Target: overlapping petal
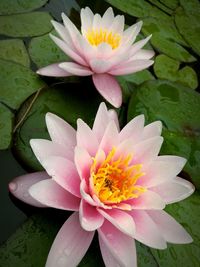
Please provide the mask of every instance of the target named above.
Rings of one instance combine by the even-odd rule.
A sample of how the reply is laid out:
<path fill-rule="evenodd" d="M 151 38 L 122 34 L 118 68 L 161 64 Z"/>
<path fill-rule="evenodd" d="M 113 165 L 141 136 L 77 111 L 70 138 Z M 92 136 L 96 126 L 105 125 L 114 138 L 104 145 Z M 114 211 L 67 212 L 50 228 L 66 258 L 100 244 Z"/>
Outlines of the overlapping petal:
<path fill-rule="evenodd" d="M 137 266 L 135 246 L 134 239 L 154 248 L 163 249 L 167 247 L 167 242 L 176 243 L 188 243 L 192 241 L 190 235 L 169 215 L 163 210 L 167 204 L 179 201 L 193 193 L 194 187 L 190 182 L 178 177 L 186 162 L 184 158 L 176 156 L 158 156 L 163 140 L 161 133 L 162 124 L 158 120 L 144 127 L 144 116 L 141 115 L 132 120 L 120 131 L 116 110 L 108 110 L 103 102 L 99 107 L 92 129 L 79 118 L 77 122 L 77 131 L 55 115 L 48 113 L 45 118 L 51 140 L 35 139 L 31 141 L 32 150 L 46 171 L 27 175 L 19 177 L 9 184 L 10 192 L 23 201 L 29 204 L 40 207 L 51 207 L 66 210 L 75 211 L 62 227 L 53 244 L 47 260 L 47 267 L 60 266 L 77 266 L 87 250 L 94 235 L 94 230 L 98 231 L 101 251 L 106 267 Z M 102 23 L 102 17 L 91 14 L 88 8 L 82 14 L 83 19 L 88 13 L 90 17 L 85 24 L 83 31 L 92 23 Z M 76 37 L 76 32 L 72 39 L 74 29 L 71 24 L 68 29 L 71 40 Z M 105 15 L 110 14 L 111 8 Z M 112 23 L 118 23 L 114 19 Z"/>
<path fill-rule="evenodd" d="M 113 76 L 128 74 L 142 70 L 153 64 L 153 60 L 149 60 L 154 56 L 154 52 L 150 50 L 141 50 L 151 37 L 149 36 L 143 40 L 134 43 L 137 36 L 142 26 L 142 22 L 141 21 L 124 30 L 124 15 L 119 15 L 115 16 L 111 7 L 107 9 L 103 15 L 98 14 L 93 14 L 89 7 L 81 9 L 80 15 L 81 21 L 81 33 L 67 16 L 62 12 L 63 25 L 53 20 L 52 23 L 60 38 L 59 38 L 51 34 L 49 35 L 59 48 L 71 58 L 72 62 L 62 62 L 51 65 L 38 70 L 38 74 L 49 76 L 56 76 L 61 77 L 73 75 L 82 76 L 87 76 L 91 75 L 96 88 L 103 97 L 115 107 L 121 106 L 122 102 L 122 96 L 121 89 L 117 81 Z"/>

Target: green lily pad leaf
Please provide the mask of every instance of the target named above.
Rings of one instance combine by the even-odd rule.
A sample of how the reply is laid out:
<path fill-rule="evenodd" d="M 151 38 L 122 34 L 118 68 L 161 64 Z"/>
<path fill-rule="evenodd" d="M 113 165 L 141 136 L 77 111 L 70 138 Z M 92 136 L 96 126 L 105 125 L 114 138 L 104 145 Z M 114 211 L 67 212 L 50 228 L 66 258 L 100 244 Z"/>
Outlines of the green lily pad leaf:
<path fill-rule="evenodd" d="M 48 253 L 56 233 L 61 225 L 51 216 L 50 218 L 38 214 L 31 217 L 18 229 L 14 235 L 10 237 L 7 241 L 0 249 L 0 267 L 5 267 L 3 266 L 11 267 L 16 266 L 25 267 L 29 266 L 34 267 L 44 267 Z"/>
<path fill-rule="evenodd" d="M 123 97 L 123 102 L 126 103 L 129 99 L 133 92 L 135 86 L 141 84 L 146 81 L 155 79 L 151 72 L 147 70 L 144 70 L 139 72 L 127 75 L 119 76 L 118 75 L 117 79 L 119 82 L 122 89 Z"/>
<path fill-rule="evenodd" d="M 166 81 L 158 81 L 149 81 L 142 84 L 134 93 L 130 101 L 128 111 L 128 120 L 129 120 L 139 114 L 145 114 L 146 124 L 156 120 L 161 120 L 163 124 L 163 135 L 165 139 L 161 152 L 163 154 L 172 154 L 182 156 L 188 159 L 188 161 L 184 169 L 186 171 L 197 188 L 200 188 L 200 178 L 199 180 L 200 167 L 199 163 L 200 157 L 200 120 L 199 122 L 200 114 L 200 95 L 194 91 L 179 84 Z"/>
<path fill-rule="evenodd" d="M 173 11 L 165 5 L 164 4 L 163 5 L 161 1 L 157 0 L 149 0 L 150 4 L 151 3 L 163 11 L 169 14 L 170 16 L 173 12 Z"/>
<path fill-rule="evenodd" d="M 189 0 L 191 1 L 183 0 L 179 0 L 180 2 L 180 4 L 184 9 L 187 14 L 187 15 L 191 15 L 195 14 L 195 16 L 200 16 L 200 4 L 198 0 Z"/>
<path fill-rule="evenodd" d="M 180 62 L 164 55 L 158 55 L 156 58 L 154 66 L 154 71 L 157 77 L 161 79 L 166 79 L 172 81 L 176 81 L 180 83 L 193 89 L 196 89 L 198 85 L 197 75 L 196 73 L 191 67 L 187 66 L 179 70 L 180 64 Z"/>
<path fill-rule="evenodd" d="M 15 234 L 10 237 L 5 244 L 0 247 L 0 267 L 11 267 L 15 266 L 26 267 L 44 267 L 49 251 L 58 231 L 67 218 L 70 212 L 63 211 L 62 216 L 57 212 L 54 211 L 54 216 L 47 211 L 43 211 L 43 214 L 36 214 L 32 216 L 17 230 Z M 100 267 L 104 265 L 101 257 L 100 250 L 98 246 L 98 241 L 94 239 L 86 254 L 78 266 L 81 267 L 91 267 L 95 266 Z M 66 214 L 66 218 L 62 218 L 64 213 Z"/>
<path fill-rule="evenodd" d="M 177 203 L 171 204 L 167 206 L 166 211 L 175 218 L 178 222 L 182 224 L 185 229 L 190 233 L 194 241 L 190 244 L 181 245 L 173 244 L 168 244 L 168 248 L 164 250 L 157 250 L 151 249 L 154 256 L 157 261 L 159 266 L 166 267 L 172 266 L 174 267 L 178 267 L 182 266 L 187 267 L 199 267 L 200 243 L 200 237 L 199 218 L 200 212 L 199 214 L 200 197 L 198 193 L 191 196 L 183 201 Z"/>
<path fill-rule="evenodd" d="M 23 163 L 30 168 L 34 170 L 39 170 L 43 169 L 35 157 L 30 147 L 29 141 L 33 138 L 39 138 L 50 139 L 46 129 L 45 116 L 47 112 L 51 112 L 63 118 L 75 128 L 76 128 L 76 122 L 78 118 L 81 118 L 90 125 L 92 125 L 94 119 L 99 105 L 103 100 L 94 88 L 91 89 L 92 85 L 84 85 L 84 83 L 71 83 L 60 85 L 56 88 L 49 88 L 42 90 L 37 98 L 33 101 L 33 97 L 24 103 L 19 112 L 18 117 L 18 123 L 24 116 L 26 114 L 25 118 L 20 125 L 16 133 L 14 145 L 14 149 L 19 160 Z M 26 115 L 27 109 L 30 111 Z"/>
<path fill-rule="evenodd" d="M 0 101 L 4 103 L 8 106 L 14 109 L 18 109 L 22 102 L 28 97 L 35 92 L 46 85 L 44 83 L 43 81 L 39 79 L 38 75 L 37 75 L 29 69 L 19 64 L 4 60 L 0 59 L 0 85 L 1 83 L 0 90 Z"/>
<path fill-rule="evenodd" d="M 58 62 L 67 61 L 69 61 L 69 57 L 53 42 L 49 36 L 49 34 L 47 34 L 42 36 L 33 38 L 30 43 L 29 46 L 29 52 L 30 56 L 33 61 L 37 66 L 39 68 Z M 51 32 L 55 35 L 55 31 Z"/>
<path fill-rule="evenodd" d="M 200 54 L 200 43 L 199 39 L 200 33 L 200 23 L 199 25 L 200 18 L 200 14 L 196 14 L 194 8 L 194 12 L 190 13 L 187 14 L 182 7 L 180 7 L 176 9 L 175 16 L 175 22 L 178 29 L 181 34 L 188 43 L 189 43 L 195 53 L 196 52 L 199 56 Z M 198 2 L 199 7 L 199 11 L 200 9 L 200 4 Z"/>
<path fill-rule="evenodd" d="M 1 0 L 0 3 L 0 15 L 7 15 L 19 13 L 23 13 L 31 11 L 40 7 L 44 5 L 48 0 L 28 0 L 30 1 L 24 0 L 20 0 L 16 1 L 10 0 Z"/>
<path fill-rule="evenodd" d="M 158 264 L 151 252 L 149 247 L 146 246 L 141 243 L 136 241 L 137 260 L 138 267 L 158 267 Z"/>
<path fill-rule="evenodd" d="M 42 35 L 51 31 L 52 27 L 50 20 L 53 18 L 46 12 L 30 12 L 32 13 L 20 14 L 5 16 L 0 16 L 0 34 L 13 37 L 29 37 Z"/>
<path fill-rule="evenodd" d="M 179 4 L 179 0 L 160 0 L 161 4 L 162 3 L 169 8 L 173 10 L 176 9 L 176 8 Z"/>
<path fill-rule="evenodd" d="M 9 40 L 4 40 L 0 41 L 0 58 L 18 63 L 27 67 L 29 67 L 30 63 L 29 57 L 25 46 L 22 40 L 18 39 L 7 39 Z"/>
<path fill-rule="evenodd" d="M 168 15 L 167 14 L 163 12 L 155 6 L 152 6 L 151 4 L 144 0 L 131 0 L 127 1 L 115 0 L 106 0 L 107 2 L 125 13 L 126 13 L 132 16 L 137 17 L 139 18 L 152 16 L 153 17 L 165 19 L 165 18 L 168 19 Z"/>
<path fill-rule="evenodd" d="M 0 139 L 0 150 L 6 149 L 10 146 L 12 135 L 12 130 L 14 115 L 7 107 L 0 103 Z"/>
<path fill-rule="evenodd" d="M 161 35 L 158 33 L 154 33 L 150 41 L 153 47 L 159 52 L 165 54 L 170 57 L 180 61 L 183 62 L 192 62 L 196 61 L 196 58 L 193 56 L 184 48 L 179 44 L 173 41 L 166 39 Z"/>

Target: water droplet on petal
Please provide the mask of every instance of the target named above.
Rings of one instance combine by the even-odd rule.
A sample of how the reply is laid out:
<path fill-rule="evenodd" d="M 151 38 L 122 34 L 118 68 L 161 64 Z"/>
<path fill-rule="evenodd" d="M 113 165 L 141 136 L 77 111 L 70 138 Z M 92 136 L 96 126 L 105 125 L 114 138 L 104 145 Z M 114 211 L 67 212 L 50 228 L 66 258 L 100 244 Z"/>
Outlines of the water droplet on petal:
<path fill-rule="evenodd" d="M 9 182 L 9 187 L 10 191 L 14 192 L 15 191 L 16 191 L 18 187 L 17 183 L 13 182 L 11 182 L 10 184 Z"/>
<path fill-rule="evenodd" d="M 65 248 L 64 253 L 67 257 L 68 256 L 71 254 L 71 249 L 69 248 Z"/>
<path fill-rule="evenodd" d="M 66 260 L 67 262 L 66 257 L 62 256 L 59 258 L 58 257 L 57 264 L 58 264 L 57 267 L 65 267 L 66 265 Z"/>

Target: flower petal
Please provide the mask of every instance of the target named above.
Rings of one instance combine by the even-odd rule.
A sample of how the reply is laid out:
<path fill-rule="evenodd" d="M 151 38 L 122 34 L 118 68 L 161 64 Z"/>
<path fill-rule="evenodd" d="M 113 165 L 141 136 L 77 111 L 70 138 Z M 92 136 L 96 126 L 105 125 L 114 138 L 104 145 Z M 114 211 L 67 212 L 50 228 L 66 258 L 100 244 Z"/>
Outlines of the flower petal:
<path fill-rule="evenodd" d="M 42 162 L 47 172 L 53 179 L 57 183 L 72 194 L 78 197 L 80 197 L 80 178 L 74 163 L 66 159 L 61 157 L 57 157 L 53 156 L 54 157 L 49 157 Z"/>
<path fill-rule="evenodd" d="M 30 195 L 38 201 L 47 206 L 65 210 L 78 210 L 80 201 L 78 198 L 71 194 L 60 186 L 54 181 L 52 179 L 48 179 L 39 182 L 31 186 L 29 190 Z"/>
<path fill-rule="evenodd" d="M 169 204 L 181 201 L 189 196 L 193 193 L 195 189 L 193 185 L 191 183 L 184 179 L 178 177 L 172 180 L 172 181 L 161 184 L 154 187 L 152 187 L 149 189 L 158 194 L 159 194 L 166 203 Z"/>
<path fill-rule="evenodd" d="M 81 147 L 86 149 L 91 156 L 95 156 L 96 153 L 98 149 L 99 144 L 97 139 L 93 132 L 87 124 L 80 119 L 78 119 L 77 122 L 77 146 Z"/>
<path fill-rule="evenodd" d="M 30 187 L 34 184 L 46 179 L 50 179 L 50 178 L 46 172 L 34 172 L 36 173 L 32 173 L 24 175 L 17 177 L 9 183 L 9 191 L 17 198 L 26 203 L 36 207 L 45 207 L 47 206 L 43 204 L 32 198 L 28 191 Z"/>
<path fill-rule="evenodd" d="M 159 136 L 155 136 L 155 137 L 140 142 L 134 146 L 132 150 L 133 150 L 134 156 L 132 162 L 133 163 L 142 162 L 140 163 L 146 164 L 146 165 L 151 163 L 151 161 L 155 160 L 159 152 L 163 141 L 163 137 Z"/>
<path fill-rule="evenodd" d="M 144 176 L 140 178 L 139 183 L 141 185 L 143 185 L 149 188 L 164 183 L 169 182 L 175 177 L 179 174 L 186 162 L 186 159 L 181 157 L 175 156 L 160 156 L 148 166 L 147 169 L 143 168 L 145 174 Z"/>
<path fill-rule="evenodd" d="M 108 109 L 108 114 L 110 119 L 114 121 L 116 126 L 118 130 L 119 131 L 120 131 L 120 127 L 117 113 L 114 109 L 110 109 L 109 111 Z"/>
<path fill-rule="evenodd" d="M 127 235 L 131 237 L 134 237 L 135 231 L 135 224 L 133 219 L 129 214 L 124 211 L 118 209 L 104 210 L 100 208 L 98 208 L 99 213 L 102 215 L 109 221 L 117 228 L 122 232 Z"/>
<path fill-rule="evenodd" d="M 151 34 L 150 36 L 146 37 L 146 38 L 139 41 L 138 41 L 132 45 L 130 51 L 128 52 L 130 52 L 129 56 L 131 57 L 137 53 L 150 39 L 152 36 Z"/>
<path fill-rule="evenodd" d="M 68 159 L 71 160 L 73 159 L 73 152 L 72 150 L 68 150 L 68 151 L 62 146 L 56 143 L 53 143 L 52 141 L 41 139 L 31 139 L 30 142 L 31 147 L 35 155 L 41 164 L 42 164 L 42 161 L 48 157 L 53 156 L 60 156 Z"/>
<path fill-rule="evenodd" d="M 69 124 L 59 117 L 49 112 L 46 115 L 46 123 L 48 131 L 52 141 L 59 144 L 69 147 L 72 149 L 75 147 L 76 141 L 76 132 L 74 128 Z"/>
<path fill-rule="evenodd" d="M 112 25 L 114 19 L 114 15 L 113 10 L 110 6 L 105 12 L 102 18 L 102 20 L 101 25 L 102 29 L 107 29 L 111 26 L 109 25 Z"/>
<path fill-rule="evenodd" d="M 59 77 L 63 77 L 72 76 L 72 74 L 66 71 L 59 67 L 59 64 L 61 63 L 56 63 L 52 64 L 48 66 L 41 68 L 38 70 L 37 69 L 37 74 L 45 76 Z"/>
<path fill-rule="evenodd" d="M 129 62 L 125 62 L 108 71 L 109 74 L 114 75 L 124 75 L 137 72 L 147 68 L 153 64 L 155 62 L 152 60 L 144 60 L 140 59 L 142 60 L 134 60 Z M 63 63 L 61 64 L 66 64 L 64 63 Z"/>
<path fill-rule="evenodd" d="M 134 239 L 124 234 L 107 221 L 105 221 L 103 225 L 99 230 L 98 228 L 99 238 L 100 247 L 102 250 L 102 255 L 105 262 L 110 261 L 106 257 L 104 252 L 106 248 L 107 249 L 109 253 L 115 259 L 119 266 L 134 267 L 138 266 L 137 265 L 137 261 L 135 245 Z M 102 246 L 106 246 L 103 249 Z M 112 263 L 114 259 L 111 259 Z"/>
<path fill-rule="evenodd" d="M 75 51 L 62 40 L 55 36 L 51 34 L 49 34 L 50 37 L 60 49 L 72 59 L 80 64 L 85 65 L 87 65 L 83 58 Z"/>
<path fill-rule="evenodd" d="M 102 96 L 110 103 L 115 107 L 117 108 L 121 106 L 122 100 L 122 96 L 121 89 L 118 82 L 117 81 L 113 76 L 103 73 L 105 74 L 93 74 L 92 77 L 94 84 L 97 89 Z"/>
<path fill-rule="evenodd" d="M 107 108 L 105 104 L 106 103 L 101 103 L 98 109 L 94 122 L 92 130 L 96 137 L 97 137 L 98 141 L 102 141 L 101 140 L 104 134 L 105 130 L 109 123 L 111 119 L 110 119 Z"/>
<path fill-rule="evenodd" d="M 78 172 L 81 179 L 85 179 L 87 181 L 89 179 L 90 175 L 90 168 L 93 162 L 92 158 L 91 157 L 85 148 L 80 147 L 76 147 L 75 150 L 74 159 L 76 166 Z"/>
<path fill-rule="evenodd" d="M 157 121 L 153 122 L 144 127 L 143 134 L 142 132 L 142 137 L 143 139 L 147 139 L 151 138 L 155 136 L 160 136 L 162 131 L 162 125 L 161 121 Z"/>
<path fill-rule="evenodd" d="M 130 213 L 133 218 L 135 222 L 136 230 L 135 235 L 135 239 L 136 239 L 140 242 L 148 246 L 159 249 L 165 249 L 167 246 L 165 240 L 161 234 L 160 230 L 151 218 L 146 212 L 147 211 L 137 210 L 132 210 Z"/>
<path fill-rule="evenodd" d="M 121 141 L 125 140 L 129 138 L 133 139 L 137 144 L 137 140 L 140 140 L 141 138 L 141 132 L 143 131 L 144 125 L 144 115 L 141 115 L 137 116 L 133 119 L 123 128 L 119 134 L 120 141 Z"/>
<path fill-rule="evenodd" d="M 147 191 L 143 193 L 137 198 L 131 199 L 126 201 L 127 203 L 131 205 L 133 209 L 139 209 L 143 210 L 143 209 L 147 210 L 154 209 L 164 209 L 165 207 L 165 203 L 162 199 L 158 194 L 153 192 L 149 190 L 147 190 Z"/>
<path fill-rule="evenodd" d="M 110 121 L 110 122 L 107 127 L 102 138 L 101 142 L 99 146 L 99 149 L 102 149 L 106 154 L 110 152 L 111 151 L 113 147 L 118 145 L 118 130 L 114 121 Z"/>
<path fill-rule="evenodd" d="M 89 7 L 84 7 L 86 8 L 82 8 L 80 13 L 81 21 L 81 31 L 83 36 L 85 36 L 85 33 L 90 29 L 92 29 L 92 26 L 94 14 L 93 13 Z"/>
<path fill-rule="evenodd" d="M 73 62 L 66 62 L 59 64 L 59 67 L 73 74 L 73 75 L 82 76 L 88 76 L 93 74 L 93 72 L 87 67 L 85 67 L 81 65 L 77 64 Z"/>
<path fill-rule="evenodd" d="M 55 266 L 59 267 L 63 266 L 68 267 L 75 267 L 78 265 L 88 249 L 94 236 L 94 232 L 88 231 L 83 230 L 79 222 L 78 213 L 73 213 L 64 224 L 58 233 L 54 241 L 48 256 L 47 262 L 45 266 L 48 267 L 55 267 Z"/>
<path fill-rule="evenodd" d="M 82 198 L 88 203 L 93 206 L 97 206 L 97 204 L 90 195 L 89 192 L 89 190 L 85 180 L 83 179 L 80 184 L 80 190 Z"/>
<path fill-rule="evenodd" d="M 87 231 L 93 231 L 97 229 L 102 226 L 102 225 L 104 221 L 104 217 L 97 211 L 96 207 L 90 205 L 86 202 L 83 199 L 80 204 L 79 215 L 81 226 Z"/>
<path fill-rule="evenodd" d="M 190 243 L 193 241 L 191 237 L 181 225 L 172 217 L 164 211 L 148 211 L 148 213 L 156 225 L 160 232 L 167 242 L 179 244 L 183 244 Z"/>
<path fill-rule="evenodd" d="M 152 58 L 155 54 L 156 53 L 152 50 L 140 49 L 142 50 L 140 50 L 133 55 L 129 60 L 129 61 L 134 60 L 141 60 L 139 59 L 143 60 L 147 60 Z"/>
<path fill-rule="evenodd" d="M 54 28 L 59 35 L 68 46 L 72 47 L 73 51 L 74 49 L 73 44 L 71 38 L 71 37 L 67 29 L 61 24 L 56 21 L 52 20 L 51 23 L 53 24 Z"/>
<path fill-rule="evenodd" d="M 114 19 L 113 23 L 110 25 L 109 30 L 110 31 L 115 34 L 115 33 L 121 35 L 122 35 L 124 28 L 124 21 L 125 19 L 123 15 L 117 15 Z"/>
<path fill-rule="evenodd" d="M 129 43 L 132 44 L 135 40 L 137 36 L 141 29 L 143 23 L 144 22 L 140 21 L 131 26 L 126 29 L 123 33 L 123 44 Z"/>
<path fill-rule="evenodd" d="M 89 61 L 90 65 L 90 66 L 93 72 L 97 74 L 101 74 L 109 71 L 112 66 L 112 62 L 111 62 L 106 59 L 103 59 L 93 58 Z"/>

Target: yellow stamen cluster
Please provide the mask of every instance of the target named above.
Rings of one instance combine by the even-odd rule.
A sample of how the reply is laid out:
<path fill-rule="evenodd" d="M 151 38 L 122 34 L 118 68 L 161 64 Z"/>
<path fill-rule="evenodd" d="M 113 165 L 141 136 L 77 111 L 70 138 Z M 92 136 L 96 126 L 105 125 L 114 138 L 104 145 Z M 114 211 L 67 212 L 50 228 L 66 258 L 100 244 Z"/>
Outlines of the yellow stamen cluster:
<path fill-rule="evenodd" d="M 121 40 L 121 36 L 119 34 L 115 33 L 111 32 L 113 31 L 108 31 L 107 29 L 103 29 L 99 28 L 101 29 L 89 29 L 86 34 L 86 37 L 89 43 L 93 46 L 97 46 L 102 43 L 106 43 L 110 45 L 113 48 L 111 49 L 116 49 L 120 44 Z"/>
<path fill-rule="evenodd" d="M 93 159 L 93 163 L 91 167 L 91 172 L 93 187 L 95 193 L 102 202 L 107 204 L 112 203 L 119 203 L 122 201 L 127 200 L 131 198 L 138 198 L 142 193 L 146 191 L 146 188 L 136 185 L 136 183 L 140 177 L 145 173 L 141 172 L 142 164 L 130 165 L 132 158 L 131 154 L 125 157 L 121 156 L 118 158 L 114 157 L 116 153 L 116 148 L 113 148 L 107 156 L 105 160 L 98 167 L 96 158 Z"/>

